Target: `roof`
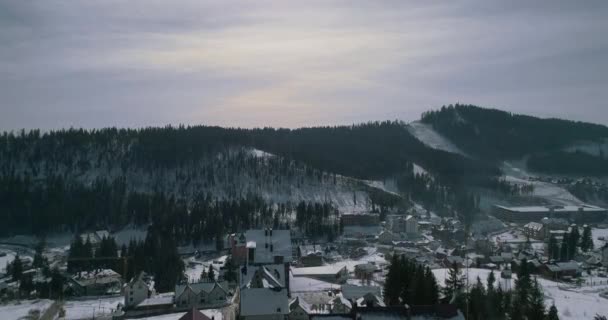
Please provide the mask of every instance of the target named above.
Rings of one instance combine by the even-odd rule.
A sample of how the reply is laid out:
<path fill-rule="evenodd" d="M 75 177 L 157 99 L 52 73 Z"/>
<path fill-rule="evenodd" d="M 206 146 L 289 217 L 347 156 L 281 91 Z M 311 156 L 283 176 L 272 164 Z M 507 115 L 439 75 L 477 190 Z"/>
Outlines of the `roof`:
<path fill-rule="evenodd" d="M 81 272 L 72 278 L 73 281 L 84 287 L 89 285 L 100 284 L 120 283 L 122 278 L 119 274 L 114 271 L 110 269 L 103 269 L 99 271 Z"/>
<path fill-rule="evenodd" d="M 179 320 L 211 320 L 211 319 L 199 311 L 194 308 L 193 308 L 181 317 L 180 316 Z"/>
<path fill-rule="evenodd" d="M 525 225 L 524 224 L 524 228 L 531 229 L 535 231 L 541 231 L 544 226 L 543 224 L 535 222 L 530 222 Z"/>
<path fill-rule="evenodd" d="M 173 294 L 169 295 L 161 295 L 148 298 L 144 300 L 137 305 L 137 307 L 155 306 L 164 305 L 172 305 L 174 300 L 174 298 Z"/>
<path fill-rule="evenodd" d="M 342 295 L 347 299 L 351 300 L 357 299 L 362 297 L 369 293 L 377 295 L 381 295 L 382 288 L 377 286 L 362 286 L 350 285 L 346 284 L 342 286 Z"/>
<path fill-rule="evenodd" d="M 323 255 L 324 253 L 322 249 L 322 246 L 318 245 L 301 245 L 299 246 L 300 254 L 301 256 L 318 255 Z"/>
<path fill-rule="evenodd" d="M 290 262 L 293 260 L 290 230 L 255 229 L 246 231 L 245 236 L 247 240 L 247 247 L 251 249 L 251 245 L 255 245 L 256 251 L 255 249 L 254 263 L 274 263 L 274 256 L 284 256 L 284 262 Z"/>
<path fill-rule="evenodd" d="M 276 287 L 277 285 L 281 287 L 285 287 L 285 266 L 282 264 L 278 264 L 274 265 L 267 265 L 256 267 L 249 266 L 247 274 L 241 274 L 241 288 L 249 287 L 252 280 L 256 274 L 262 270 L 262 279 L 265 287 Z"/>
<path fill-rule="evenodd" d="M 194 293 L 198 295 L 199 294 L 203 291 L 207 293 L 210 293 L 216 286 L 220 288 L 222 290 L 226 292 L 226 291 L 219 283 L 215 282 L 201 282 L 197 283 L 191 283 L 183 285 L 176 285 L 175 292 L 175 296 L 176 298 L 180 296 L 185 290 L 188 286 L 192 289 Z"/>
<path fill-rule="evenodd" d="M 552 210 L 555 212 L 577 212 L 581 210 L 584 212 L 606 212 L 606 209 L 599 207 L 586 204 L 579 206 L 532 206 L 510 207 L 498 205 L 495 205 L 495 207 L 515 213 L 545 212 L 548 213 Z"/>
<path fill-rule="evenodd" d="M 248 288 L 241 291 L 240 312 L 241 316 L 253 316 L 274 315 L 278 314 L 285 315 L 289 313 L 289 306 L 286 288 L 278 291 L 264 288 Z"/>
<path fill-rule="evenodd" d="M 331 266 L 310 267 L 302 268 L 292 268 L 291 271 L 294 277 L 302 276 L 329 275 L 334 275 L 346 270 L 346 266 L 338 266 L 335 265 Z"/>

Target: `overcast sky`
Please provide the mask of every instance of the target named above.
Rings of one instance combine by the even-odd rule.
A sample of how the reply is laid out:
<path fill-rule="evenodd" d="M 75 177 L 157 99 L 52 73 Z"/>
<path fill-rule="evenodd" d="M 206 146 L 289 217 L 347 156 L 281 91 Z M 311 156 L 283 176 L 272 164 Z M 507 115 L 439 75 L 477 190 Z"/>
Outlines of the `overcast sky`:
<path fill-rule="evenodd" d="M 0 129 L 121 126 L 128 127 L 174 124 L 203 124 L 229 126 L 272 126 L 291 127 L 338 124 L 390 119 L 417 120 L 423 111 L 456 102 L 475 104 L 546 117 L 559 117 L 608 124 L 608 1 L 353 1 L 258 1 L 144 0 L 104 1 L 0 0 Z"/>

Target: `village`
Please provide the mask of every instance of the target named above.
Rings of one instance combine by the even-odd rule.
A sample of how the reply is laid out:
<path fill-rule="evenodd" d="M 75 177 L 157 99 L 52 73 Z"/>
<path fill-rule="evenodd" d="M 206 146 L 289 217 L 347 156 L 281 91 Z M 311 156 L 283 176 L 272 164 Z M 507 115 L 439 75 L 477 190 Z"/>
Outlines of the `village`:
<path fill-rule="evenodd" d="M 493 271 L 499 279 L 498 284 L 503 290 L 511 290 L 518 268 L 525 262 L 545 287 L 545 298 L 559 305 L 559 290 L 595 299 L 608 298 L 608 226 L 604 225 L 607 210 L 589 205 L 565 206 L 506 207 L 495 205 L 491 216 L 468 229 L 456 218 L 441 217 L 416 205 L 407 211 L 387 214 L 381 222 L 379 213 L 363 212 L 341 214 L 342 235 L 333 242 L 312 241 L 296 230 L 265 228 L 225 235 L 223 250 L 217 251 L 214 246 L 177 248 L 186 266 L 184 280 L 176 285 L 173 292 L 156 293 L 152 276 L 142 272 L 129 279 L 124 279 L 119 270 L 103 269 L 72 274 L 67 272 L 65 250 L 47 248 L 43 254 L 50 264 L 58 266 L 67 281 L 61 289 L 65 291 L 66 300 L 32 299 L 37 293 L 24 291 L 23 284 L 11 280 L 6 272 L 0 282 L 0 291 L 4 305 L 0 307 L 0 318 L 49 319 L 128 319 L 135 318 L 158 319 L 223 319 L 322 319 L 376 319 L 380 316 L 397 319 L 416 316 L 416 319 L 464 319 L 464 313 L 443 297 L 439 305 L 427 306 L 404 303 L 399 306 L 386 306 L 383 293 L 389 263 L 393 256 L 402 256 L 431 269 L 440 286 L 444 285 L 447 270 L 457 264 L 469 284 L 479 277 L 485 279 Z M 10 269 L 17 255 L 24 275 L 35 288 L 38 283 L 52 283 L 54 277 L 35 267 L 33 250 L 24 246 L 6 244 L 1 247 L 3 263 Z M 98 249 L 103 240 L 116 235 L 104 230 L 79 235 Z M 576 311 L 562 312 L 563 318 L 576 318 Z M 601 312 L 603 303 L 593 306 Z"/>

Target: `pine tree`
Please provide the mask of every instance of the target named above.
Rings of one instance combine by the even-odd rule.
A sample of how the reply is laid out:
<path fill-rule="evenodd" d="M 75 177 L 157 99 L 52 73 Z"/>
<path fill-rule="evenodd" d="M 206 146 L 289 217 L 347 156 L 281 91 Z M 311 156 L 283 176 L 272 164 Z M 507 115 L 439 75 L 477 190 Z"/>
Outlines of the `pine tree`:
<path fill-rule="evenodd" d="M 37 244 L 35 248 L 35 253 L 34 257 L 33 264 L 32 264 L 34 268 L 38 268 L 42 267 L 46 264 L 46 260 L 44 256 L 43 257 L 43 252 L 45 247 L 45 243 L 44 239 L 41 239 Z"/>
<path fill-rule="evenodd" d="M 530 304 L 530 296 L 532 289 L 532 282 L 529 270 L 527 259 L 522 259 L 519 269 L 517 274 L 518 276 L 515 282 L 515 295 L 513 299 L 513 304 L 514 308 L 512 311 L 519 317 L 519 310 L 523 310 L 520 315 L 523 317 Z"/>
<path fill-rule="evenodd" d="M 555 305 L 553 304 L 550 308 L 547 316 L 547 320 L 559 320 L 558 311 Z"/>
<path fill-rule="evenodd" d="M 214 281 L 215 279 L 215 272 L 211 264 L 210 263 L 209 268 L 207 275 L 209 280 Z"/>
<path fill-rule="evenodd" d="M 426 298 L 424 304 L 429 305 L 434 305 L 438 303 L 439 297 L 439 288 L 435 277 L 431 269 L 427 266 L 425 270 L 424 276 L 425 280 L 425 290 Z"/>
<path fill-rule="evenodd" d="M 529 304 L 526 313 L 528 320 L 545 320 L 546 314 L 546 310 L 544 302 L 544 296 L 541 288 L 536 278 L 535 277 L 530 293 Z"/>
<path fill-rule="evenodd" d="M 488 293 L 493 293 L 495 289 L 494 285 L 496 280 L 495 275 L 493 269 L 488 276 L 487 281 L 487 289 Z"/>
<path fill-rule="evenodd" d="M 384 286 L 384 295 L 385 303 L 390 306 L 399 304 L 400 288 L 401 277 L 400 276 L 400 260 L 397 255 L 393 255 L 389 269 Z"/>
<path fill-rule="evenodd" d="M 548 255 L 549 259 L 557 261 L 559 260 L 560 252 L 558 241 L 554 235 L 551 235 L 548 245 Z"/>
<path fill-rule="evenodd" d="M 448 271 L 448 277 L 445 281 L 445 285 L 444 292 L 445 296 L 451 299 L 455 299 L 458 294 L 460 293 L 464 286 L 464 280 L 461 274 L 460 268 L 458 264 L 454 262 Z"/>
<path fill-rule="evenodd" d="M 585 225 L 584 227 L 582 236 L 581 241 L 581 247 L 582 251 L 587 252 L 594 249 L 594 245 L 592 235 L 592 231 L 590 226 L 589 225 Z"/>
<path fill-rule="evenodd" d="M 14 259 L 12 263 L 11 270 L 12 281 L 17 281 L 21 280 L 23 271 L 23 266 L 19 254 L 17 254 Z"/>
<path fill-rule="evenodd" d="M 572 260 L 576 254 L 578 245 L 579 245 L 580 237 L 579 231 L 577 226 L 573 225 L 573 226 L 569 235 L 567 243 L 568 243 L 568 260 Z"/>
<path fill-rule="evenodd" d="M 562 241 L 560 248 L 560 260 L 563 261 L 568 261 L 569 259 L 569 253 L 568 236 L 569 235 L 565 234 Z"/>

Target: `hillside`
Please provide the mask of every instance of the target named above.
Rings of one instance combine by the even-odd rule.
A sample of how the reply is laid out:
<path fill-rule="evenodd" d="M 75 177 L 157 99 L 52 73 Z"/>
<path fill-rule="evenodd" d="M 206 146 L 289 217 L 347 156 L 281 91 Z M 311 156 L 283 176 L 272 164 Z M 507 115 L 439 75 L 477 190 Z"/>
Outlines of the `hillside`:
<path fill-rule="evenodd" d="M 499 110 L 482 108 L 471 105 L 457 105 L 443 106 L 440 110 L 427 112 L 423 114 L 421 121 L 432 126 L 436 131 L 446 137 L 464 151 L 481 158 L 495 160 L 518 159 L 526 155 L 559 150 L 581 142 L 600 141 L 608 137 L 608 127 L 602 125 L 556 119 L 543 119 L 531 116 L 514 114 Z"/>

